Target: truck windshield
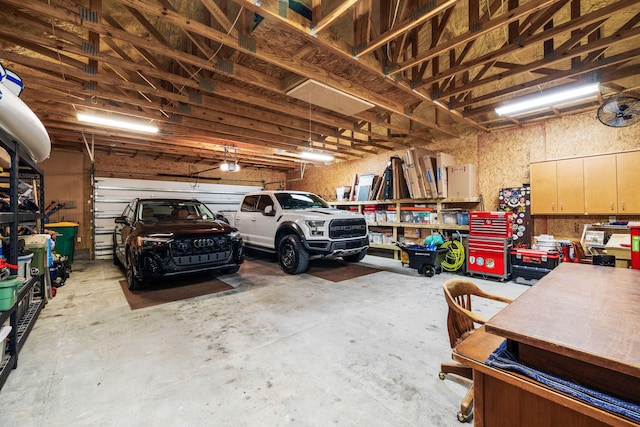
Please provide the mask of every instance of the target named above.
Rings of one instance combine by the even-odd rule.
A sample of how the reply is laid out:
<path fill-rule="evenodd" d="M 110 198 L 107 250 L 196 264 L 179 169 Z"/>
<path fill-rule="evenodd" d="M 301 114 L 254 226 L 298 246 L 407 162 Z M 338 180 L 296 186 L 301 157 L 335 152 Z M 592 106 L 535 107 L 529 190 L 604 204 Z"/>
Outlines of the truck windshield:
<path fill-rule="evenodd" d="M 282 208 L 286 210 L 314 208 L 329 208 L 330 206 L 323 199 L 316 195 L 307 193 L 276 193 L 275 195 Z"/>

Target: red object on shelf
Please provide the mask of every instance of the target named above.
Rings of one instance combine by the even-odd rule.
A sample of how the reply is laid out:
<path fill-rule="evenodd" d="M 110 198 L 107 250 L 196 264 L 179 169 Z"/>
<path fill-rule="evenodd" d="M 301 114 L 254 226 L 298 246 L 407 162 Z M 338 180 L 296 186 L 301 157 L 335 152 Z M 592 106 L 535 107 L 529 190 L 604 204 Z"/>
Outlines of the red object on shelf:
<path fill-rule="evenodd" d="M 640 269 L 640 226 L 630 226 L 631 244 L 631 269 Z"/>

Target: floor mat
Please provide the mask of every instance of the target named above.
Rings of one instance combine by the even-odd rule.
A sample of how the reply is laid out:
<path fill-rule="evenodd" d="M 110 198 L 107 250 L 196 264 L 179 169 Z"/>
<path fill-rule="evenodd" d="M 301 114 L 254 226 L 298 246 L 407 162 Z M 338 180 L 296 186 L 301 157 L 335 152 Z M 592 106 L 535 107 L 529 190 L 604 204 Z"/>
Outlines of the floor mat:
<path fill-rule="evenodd" d="M 370 274 L 380 271 L 381 270 L 356 263 L 350 263 L 340 260 L 318 260 L 310 262 L 307 274 L 309 274 L 329 281 L 338 282 L 351 279 Z"/>
<path fill-rule="evenodd" d="M 151 283 L 147 289 L 132 291 L 128 289 L 126 279 L 119 282 L 129 305 L 132 310 L 148 307 L 189 298 L 221 292 L 234 289 L 234 287 L 215 278 L 203 279 L 203 276 L 185 276 L 168 279 L 165 279 Z"/>

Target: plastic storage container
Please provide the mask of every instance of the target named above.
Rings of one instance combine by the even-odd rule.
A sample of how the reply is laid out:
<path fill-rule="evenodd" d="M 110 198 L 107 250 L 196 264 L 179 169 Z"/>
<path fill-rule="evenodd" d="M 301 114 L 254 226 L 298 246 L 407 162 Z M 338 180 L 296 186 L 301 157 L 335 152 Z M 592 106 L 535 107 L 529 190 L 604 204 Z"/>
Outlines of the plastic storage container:
<path fill-rule="evenodd" d="M 22 278 L 28 281 L 32 278 L 31 271 L 31 265 L 34 255 L 34 253 L 30 251 L 26 251 L 18 255 L 18 269 L 17 276 Z"/>
<path fill-rule="evenodd" d="M 24 280 L 15 276 L 11 276 L 10 278 L 6 280 L 0 281 L 0 311 L 7 311 L 11 309 L 15 304 L 17 300 L 18 290 L 20 286 L 24 281 Z"/>
<path fill-rule="evenodd" d="M 78 223 L 68 222 L 61 222 L 57 223 L 51 223 L 46 225 L 46 228 L 56 232 L 56 236 L 55 249 L 57 254 L 68 256 L 69 263 L 73 263 L 73 259 L 76 233 L 79 225 Z"/>
<path fill-rule="evenodd" d="M 52 264 L 51 248 L 52 242 L 50 236 L 47 234 L 37 234 L 28 236 L 21 237 L 25 243 L 25 249 L 33 253 L 33 256 L 31 262 L 31 275 L 34 276 L 44 275 Z"/>

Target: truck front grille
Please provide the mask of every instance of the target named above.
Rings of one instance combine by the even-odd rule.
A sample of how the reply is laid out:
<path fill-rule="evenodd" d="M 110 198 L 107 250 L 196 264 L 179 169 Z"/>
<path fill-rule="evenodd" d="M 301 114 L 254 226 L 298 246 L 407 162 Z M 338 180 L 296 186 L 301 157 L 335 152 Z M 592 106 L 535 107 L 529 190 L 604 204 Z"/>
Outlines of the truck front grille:
<path fill-rule="evenodd" d="M 331 239 L 343 239 L 361 237 L 366 236 L 367 230 L 366 221 L 362 218 L 356 218 L 352 219 L 342 219 L 332 220 L 329 227 L 329 234 Z"/>
<path fill-rule="evenodd" d="M 171 243 L 171 255 L 176 265 L 180 266 L 206 264 L 221 262 L 229 259 L 232 253 L 232 244 L 231 239 L 227 236 L 207 236 L 182 239 L 177 239 Z"/>

